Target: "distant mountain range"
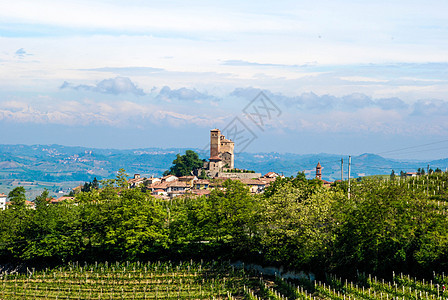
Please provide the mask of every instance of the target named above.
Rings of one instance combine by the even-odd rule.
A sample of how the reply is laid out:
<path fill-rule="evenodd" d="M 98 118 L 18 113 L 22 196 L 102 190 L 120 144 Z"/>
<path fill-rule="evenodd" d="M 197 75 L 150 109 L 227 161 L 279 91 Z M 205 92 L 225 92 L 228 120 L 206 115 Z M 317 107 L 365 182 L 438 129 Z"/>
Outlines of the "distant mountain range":
<path fill-rule="evenodd" d="M 114 177 L 117 170 L 122 167 L 130 174 L 139 173 L 143 176 L 159 176 L 170 167 L 177 154 L 185 153 L 186 148 L 171 148 L 167 149 L 155 148 L 123 150 L 111 149 L 101 149 L 81 147 L 73 147 L 57 145 L 0 145 L 0 179 L 36 180 L 50 182 L 75 181 L 90 181 L 95 177 L 99 179 Z M 314 176 L 315 167 L 319 161 L 322 166 L 323 179 L 330 180 L 341 179 L 341 158 L 344 158 L 344 178 L 347 178 L 348 156 L 329 154 L 310 154 L 304 155 L 288 153 L 238 153 L 235 158 L 235 166 L 238 168 L 254 170 L 263 174 L 271 171 L 282 173 L 286 176 L 294 175 L 303 170 L 310 179 Z M 373 154 L 365 154 L 352 157 L 352 177 L 386 174 L 390 174 L 392 169 L 398 174 L 402 171 L 415 171 L 419 168 L 425 168 L 429 162 L 431 168 L 439 168 L 445 170 L 448 166 L 448 159 L 425 162 L 421 161 L 409 161 L 389 159 Z M 201 158 L 207 159 L 209 152 L 197 149 L 191 149 L 198 152 Z"/>

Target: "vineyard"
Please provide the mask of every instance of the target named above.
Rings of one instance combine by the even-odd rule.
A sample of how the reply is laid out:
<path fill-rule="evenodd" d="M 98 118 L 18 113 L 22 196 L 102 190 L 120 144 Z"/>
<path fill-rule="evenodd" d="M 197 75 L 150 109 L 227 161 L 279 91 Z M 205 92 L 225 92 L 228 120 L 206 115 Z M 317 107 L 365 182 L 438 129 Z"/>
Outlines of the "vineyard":
<path fill-rule="evenodd" d="M 143 263 L 108 263 L 92 265 L 73 263 L 57 268 L 38 271 L 28 268 L 26 273 L 2 274 L 0 289 L 1 299 L 197 299 L 272 299 L 276 300 L 295 299 L 332 299 L 336 300 L 357 299 L 373 300 L 378 299 L 448 299 L 444 286 L 448 284 L 448 278 L 434 273 L 432 280 L 418 280 L 402 274 L 393 276 L 392 282 L 381 280 L 371 276 L 359 275 L 356 283 L 328 275 L 324 282 L 306 278 L 287 280 L 279 276 L 266 276 L 260 273 L 235 267 L 228 263 L 187 261 L 176 263 L 167 262 Z"/>

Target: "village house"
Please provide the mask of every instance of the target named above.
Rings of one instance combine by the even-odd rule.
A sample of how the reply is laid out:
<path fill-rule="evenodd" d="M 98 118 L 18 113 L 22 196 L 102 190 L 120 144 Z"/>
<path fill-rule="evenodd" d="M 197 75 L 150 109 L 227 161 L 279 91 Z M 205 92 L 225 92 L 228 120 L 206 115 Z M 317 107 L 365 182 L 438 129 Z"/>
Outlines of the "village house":
<path fill-rule="evenodd" d="M 161 182 L 163 183 L 165 182 L 169 182 L 173 181 L 178 180 L 178 177 L 175 176 L 170 174 L 170 175 L 165 176 L 161 178 Z"/>
<path fill-rule="evenodd" d="M 208 189 L 210 184 L 210 180 L 206 179 L 199 179 L 195 181 L 194 182 L 194 188 L 197 189 Z"/>
<path fill-rule="evenodd" d="M 72 197 L 66 196 L 62 196 L 56 199 L 52 198 L 46 199 L 52 204 L 61 204 L 61 203 L 73 201 L 76 198 Z"/>
<path fill-rule="evenodd" d="M 178 178 L 179 181 L 187 183 L 190 188 L 193 187 L 194 182 L 198 180 L 199 179 L 195 176 L 182 176 Z"/>
<path fill-rule="evenodd" d="M 249 187 L 250 192 L 254 194 L 263 193 L 266 186 L 270 184 L 266 181 L 260 178 L 255 178 L 257 179 L 242 179 L 238 180 L 245 184 Z"/>
<path fill-rule="evenodd" d="M 134 174 L 134 178 L 132 178 L 128 180 L 129 188 L 135 188 L 143 184 L 146 179 L 141 177 L 140 174 Z"/>
<path fill-rule="evenodd" d="M 25 203 L 25 207 L 29 209 L 35 209 L 35 203 L 31 201 L 26 200 Z M 9 208 L 11 206 L 11 202 L 6 202 L 6 208 Z"/>
<path fill-rule="evenodd" d="M 5 210 L 6 209 L 6 205 L 7 195 L 6 195 L 2 193 L 0 193 L 0 208 L 1 210 Z"/>

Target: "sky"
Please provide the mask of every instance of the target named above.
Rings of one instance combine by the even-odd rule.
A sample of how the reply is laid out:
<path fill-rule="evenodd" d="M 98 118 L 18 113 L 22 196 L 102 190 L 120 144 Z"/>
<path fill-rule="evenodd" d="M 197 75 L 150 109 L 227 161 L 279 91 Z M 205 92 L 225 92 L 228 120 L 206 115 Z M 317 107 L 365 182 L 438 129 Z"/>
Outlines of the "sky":
<path fill-rule="evenodd" d="M 349 155 L 372 153 L 400 159 L 432 159 L 448 157 L 448 1 L 343 1 L 145 1 L 139 0 L 115 1 L 16 0 L 0 2 L 0 144 L 55 144 L 122 149 L 156 147 L 207 148 L 210 128 L 218 128 L 236 142 L 236 151 L 295 153 L 329 153 Z"/>

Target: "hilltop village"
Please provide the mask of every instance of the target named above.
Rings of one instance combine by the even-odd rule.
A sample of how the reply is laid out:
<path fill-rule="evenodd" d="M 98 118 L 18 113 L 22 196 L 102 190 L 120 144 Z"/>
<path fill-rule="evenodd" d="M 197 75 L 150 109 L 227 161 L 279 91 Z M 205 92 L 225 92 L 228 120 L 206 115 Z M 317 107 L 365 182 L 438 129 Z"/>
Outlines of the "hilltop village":
<path fill-rule="evenodd" d="M 285 177 L 274 172 L 269 172 L 263 175 L 252 171 L 236 169 L 234 167 L 235 156 L 234 151 L 234 142 L 223 135 L 219 129 L 212 129 L 210 132 L 210 157 L 204 164 L 202 168 L 197 169 L 189 176 L 185 176 L 177 177 L 173 175 L 169 175 L 159 178 L 154 177 L 146 178 L 136 174 L 128 182 L 130 188 L 139 188 L 144 187 L 152 192 L 152 195 L 158 198 L 167 199 L 187 195 L 209 195 L 212 189 L 219 188 L 226 179 L 237 180 L 245 184 L 249 187 L 250 192 L 254 194 L 263 193 L 266 187 L 278 177 Z M 322 168 L 319 162 L 316 167 L 316 179 L 321 180 L 325 186 L 329 186 L 332 182 L 322 180 Z M 203 170 L 208 179 L 200 179 L 199 176 Z"/>
<path fill-rule="evenodd" d="M 212 189 L 221 188 L 224 181 L 229 180 L 237 180 L 248 186 L 251 193 L 256 194 L 263 193 L 266 187 L 270 185 L 276 178 L 284 176 L 274 172 L 269 172 L 263 175 L 249 170 L 244 170 L 235 168 L 235 152 L 234 154 L 235 143 L 223 135 L 219 129 L 212 129 L 210 132 L 210 156 L 208 161 L 204 161 L 202 167 L 194 169 L 189 176 L 180 176 L 168 175 L 161 177 L 143 177 L 139 174 L 135 174 L 127 182 L 129 189 L 138 188 L 147 190 L 155 197 L 161 199 L 170 199 L 182 196 L 208 196 Z M 74 195 L 82 191 L 83 185 L 73 188 L 70 196 L 62 196 L 58 198 L 49 198 L 48 202 L 52 204 L 56 204 L 72 200 Z M 316 167 L 316 174 L 315 178 L 322 182 L 324 186 L 330 186 L 332 182 L 322 180 L 322 167 L 319 162 Z M 0 210 L 6 209 L 9 204 L 7 195 L 0 193 Z M 26 201 L 26 206 L 34 209 L 35 203 L 31 201 Z"/>

